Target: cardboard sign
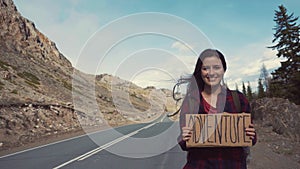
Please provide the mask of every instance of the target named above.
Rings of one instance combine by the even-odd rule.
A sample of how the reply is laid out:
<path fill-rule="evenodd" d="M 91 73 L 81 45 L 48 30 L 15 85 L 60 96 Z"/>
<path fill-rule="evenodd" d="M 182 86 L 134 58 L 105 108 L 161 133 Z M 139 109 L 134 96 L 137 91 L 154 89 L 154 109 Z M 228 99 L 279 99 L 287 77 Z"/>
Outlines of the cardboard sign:
<path fill-rule="evenodd" d="M 193 127 L 193 133 L 191 139 L 187 143 L 187 147 L 205 147 L 210 146 L 208 147 L 221 146 L 225 147 L 229 146 L 231 147 L 248 146 L 252 146 L 252 141 L 249 136 L 246 136 L 245 130 L 251 122 L 251 113 L 220 113 L 216 114 L 186 114 L 186 122 L 187 126 Z"/>

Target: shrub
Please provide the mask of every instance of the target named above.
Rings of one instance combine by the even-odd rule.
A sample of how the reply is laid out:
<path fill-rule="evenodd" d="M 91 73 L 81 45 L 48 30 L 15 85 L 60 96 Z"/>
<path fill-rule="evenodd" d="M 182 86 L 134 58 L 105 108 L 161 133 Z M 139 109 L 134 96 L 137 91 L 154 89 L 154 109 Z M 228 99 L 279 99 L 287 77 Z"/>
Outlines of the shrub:
<path fill-rule="evenodd" d="M 72 84 L 68 83 L 68 82 L 63 80 L 62 82 L 64 87 L 68 89 L 68 90 L 72 90 Z"/>
<path fill-rule="evenodd" d="M 3 89 L 5 84 L 0 81 L 0 90 L 2 90 Z"/>
<path fill-rule="evenodd" d="M 7 71 L 8 70 L 8 66 L 11 66 L 5 62 L 4 62 L 0 60 L 0 67 L 5 70 Z"/>
<path fill-rule="evenodd" d="M 16 94 L 18 94 L 18 92 L 15 88 L 11 93 Z"/>
<path fill-rule="evenodd" d="M 18 77 L 19 76 L 27 81 L 26 82 L 26 83 L 36 85 L 40 85 L 40 79 L 34 75 L 28 72 L 21 72 L 23 73 L 18 73 Z"/>

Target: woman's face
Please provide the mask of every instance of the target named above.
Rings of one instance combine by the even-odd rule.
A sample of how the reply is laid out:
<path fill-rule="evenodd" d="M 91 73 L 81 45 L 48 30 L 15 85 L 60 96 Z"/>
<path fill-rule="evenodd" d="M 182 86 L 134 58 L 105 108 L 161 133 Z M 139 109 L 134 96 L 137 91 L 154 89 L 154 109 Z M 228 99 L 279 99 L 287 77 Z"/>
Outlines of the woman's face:
<path fill-rule="evenodd" d="M 202 61 L 203 63 L 201 70 L 201 76 L 206 86 L 207 85 L 212 87 L 220 84 L 223 78 L 225 72 L 221 61 L 217 56 L 210 56 L 212 57 L 207 57 Z"/>

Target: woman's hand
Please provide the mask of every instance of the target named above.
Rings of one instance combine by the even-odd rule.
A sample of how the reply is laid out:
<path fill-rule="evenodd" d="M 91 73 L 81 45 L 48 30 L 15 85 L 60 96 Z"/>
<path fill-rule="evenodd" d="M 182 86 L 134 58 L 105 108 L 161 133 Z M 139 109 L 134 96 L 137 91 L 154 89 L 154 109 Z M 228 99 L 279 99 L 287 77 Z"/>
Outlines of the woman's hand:
<path fill-rule="evenodd" d="M 192 127 L 182 127 L 182 137 L 183 141 L 188 141 L 191 137 L 193 132 L 192 131 Z"/>
<path fill-rule="evenodd" d="M 248 136 L 250 136 L 250 139 L 253 139 L 251 140 L 255 139 L 256 133 L 254 127 L 253 123 L 252 125 L 251 123 L 248 128 L 245 129 L 247 137 Z"/>

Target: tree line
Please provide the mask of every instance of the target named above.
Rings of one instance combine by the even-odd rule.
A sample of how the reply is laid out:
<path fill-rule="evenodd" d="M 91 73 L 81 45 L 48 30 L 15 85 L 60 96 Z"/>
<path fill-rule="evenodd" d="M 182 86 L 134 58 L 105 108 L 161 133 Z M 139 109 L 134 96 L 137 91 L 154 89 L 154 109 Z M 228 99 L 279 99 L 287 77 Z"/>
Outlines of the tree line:
<path fill-rule="evenodd" d="M 278 10 L 275 10 L 274 22 L 276 23 L 273 29 L 276 32 L 273 34 L 274 38 L 271 42 L 275 45 L 266 47 L 276 51 L 277 58 L 281 58 L 281 66 L 274 71 L 269 75 L 265 65 L 263 64 L 260 70 L 260 76 L 258 80 L 258 86 L 257 93 L 253 93 L 249 81 L 246 89 L 244 82 L 243 81 L 242 87 L 243 87 L 242 91 L 247 97 L 250 101 L 255 98 L 272 97 L 277 97 L 289 99 L 292 102 L 299 105 L 300 103 L 300 92 L 299 88 L 300 84 L 300 24 L 296 22 L 298 21 L 298 17 L 294 17 L 294 13 L 288 14 L 287 9 L 283 5 L 279 5 Z"/>

